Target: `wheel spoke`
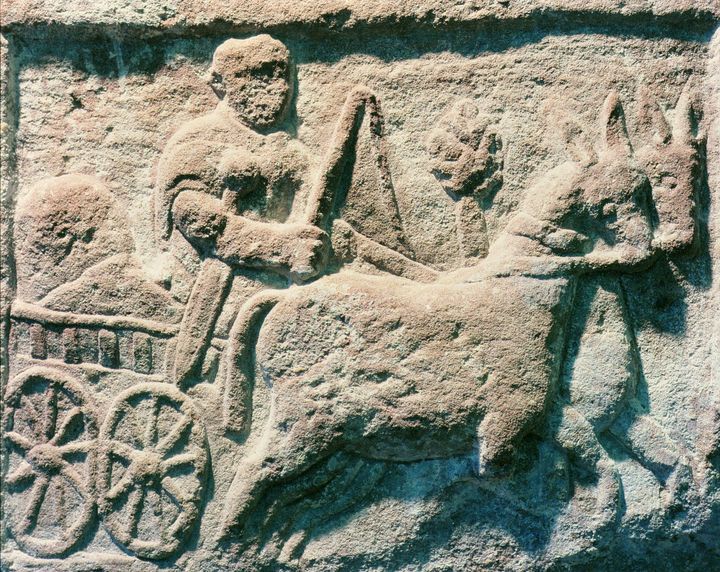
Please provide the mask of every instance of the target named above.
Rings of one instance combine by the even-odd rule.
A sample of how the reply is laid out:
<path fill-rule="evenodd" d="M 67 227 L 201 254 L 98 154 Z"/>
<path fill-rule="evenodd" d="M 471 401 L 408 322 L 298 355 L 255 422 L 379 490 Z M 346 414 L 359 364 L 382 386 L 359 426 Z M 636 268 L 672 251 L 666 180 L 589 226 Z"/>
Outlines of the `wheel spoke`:
<path fill-rule="evenodd" d="M 132 461 L 137 455 L 139 451 L 130 445 L 119 441 L 112 441 L 110 444 L 110 449 L 112 453 L 116 455 L 129 461 Z"/>
<path fill-rule="evenodd" d="M 54 382 L 50 381 L 48 386 L 47 397 L 45 401 L 44 411 L 41 413 L 44 417 L 44 426 L 43 431 L 46 441 L 49 441 L 53 436 L 55 432 L 57 420 L 58 406 L 57 402 L 58 398 L 58 387 Z"/>
<path fill-rule="evenodd" d="M 119 404 L 116 416 L 113 433 L 117 433 L 124 424 L 126 431 L 129 431 L 133 436 L 142 431 L 138 417 L 139 413 L 137 405 L 134 406 L 127 402 L 123 402 Z M 134 441 L 136 440 L 131 437 L 133 443 L 129 445 L 134 448 L 139 447 L 143 449 L 145 445 L 142 439 L 138 439 L 139 443 Z M 140 438 L 144 437 L 140 435 Z"/>
<path fill-rule="evenodd" d="M 191 419 L 184 415 L 172 428 L 157 446 L 158 454 L 165 455 L 175 447 L 191 424 Z"/>
<path fill-rule="evenodd" d="M 105 495 L 106 498 L 111 501 L 114 501 L 126 492 L 133 484 L 134 480 L 133 480 L 131 471 L 128 469 L 120 479 Z"/>
<path fill-rule="evenodd" d="M 34 446 L 32 442 L 26 437 L 14 431 L 5 432 L 5 436 L 8 441 L 25 452 L 27 453 Z"/>
<path fill-rule="evenodd" d="M 185 511 L 181 510 L 172 526 L 168 528 L 166 533 L 166 537 L 172 538 L 176 537 L 181 530 L 186 526 L 192 515 Z"/>
<path fill-rule="evenodd" d="M 79 473 L 72 467 L 66 462 L 63 467 L 61 472 L 74 486 L 79 493 L 84 496 L 87 492 L 85 483 Z"/>
<path fill-rule="evenodd" d="M 162 485 L 165 490 L 168 493 L 176 499 L 180 505 L 185 505 L 192 502 L 192 495 L 183 490 L 177 485 L 173 479 L 169 477 L 162 478 Z"/>
<path fill-rule="evenodd" d="M 58 450 L 60 451 L 62 455 L 67 455 L 77 453 L 89 453 L 94 447 L 96 443 L 93 439 L 89 441 L 75 441 L 62 445 L 58 446 Z"/>
<path fill-rule="evenodd" d="M 184 465 L 188 465 L 196 463 L 199 457 L 195 454 L 189 453 L 184 454 L 179 454 L 171 457 L 163 462 L 162 465 L 165 474 L 166 473 L 173 469 Z"/>
<path fill-rule="evenodd" d="M 149 413 L 143 442 L 146 448 L 151 448 L 156 440 L 157 438 L 157 427 L 160 405 L 160 401 L 157 395 L 151 398 L 150 409 L 150 413 Z"/>
<path fill-rule="evenodd" d="M 130 537 L 136 537 L 139 523 L 142 516 L 142 511 L 146 493 L 144 487 L 138 486 L 131 494 L 128 503 L 128 513 L 129 521 L 127 524 Z"/>
<path fill-rule="evenodd" d="M 76 406 L 67 413 L 59 427 L 55 432 L 55 434 L 49 443 L 56 445 L 60 443 L 66 436 L 73 423 L 77 417 L 82 415 L 82 410 Z"/>
<path fill-rule="evenodd" d="M 34 471 L 33 471 L 31 466 L 27 461 L 23 461 L 21 465 L 13 471 L 7 475 L 5 479 L 5 483 L 9 486 L 15 486 L 25 480 L 26 480 L 35 475 Z"/>
<path fill-rule="evenodd" d="M 27 533 L 31 532 L 36 526 L 38 516 L 48 488 L 49 482 L 49 478 L 45 475 L 40 475 L 35 482 L 30 494 L 30 501 L 21 521 L 21 528 L 22 532 Z"/>

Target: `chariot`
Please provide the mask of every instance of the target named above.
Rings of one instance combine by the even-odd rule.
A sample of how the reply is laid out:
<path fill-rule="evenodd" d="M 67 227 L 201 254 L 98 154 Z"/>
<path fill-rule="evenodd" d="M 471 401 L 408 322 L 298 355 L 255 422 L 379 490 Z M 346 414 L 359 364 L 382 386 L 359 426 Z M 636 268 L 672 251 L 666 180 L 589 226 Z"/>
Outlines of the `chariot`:
<path fill-rule="evenodd" d="M 11 327 L 14 361 L 5 398 L 3 424 L 6 485 L 5 498 L 8 529 L 22 550 L 40 557 L 62 556 L 78 547 L 91 532 L 98 514 L 110 535 L 129 551 L 143 558 L 165 558 L 181 545 L 198 517 L 204 494 L 208 455 L 204 426 L 195 403 L 170 382 L 164 372 L 179 327 L 132 317 L 88 315 L 56 311 L 17 301 L 12 308 Z M 108 393 L 104 419 L 99 416 L 98 393 Z M 96 392 L 99 383 L 111 391 Z"/>
<path fill-rule="evenodd" d="M 210 405 L 188 395 L 185 387 L 200 373 L 217 376 L 219 356 L 225 353 L 223 425 L 228 432 L 244 433 L 252 423 L 252 378 L 257 365 L 271 381 L 271 412 L 263 428 L 262 450 L 240 462 L 226 499 L 222 536 L 237 532 L 270 487 L 291 481 L 336 451 L 380 461 L 412 461 L 466 454 L 478 443 L 478 475 L 493 470 L 529 430 L 544 431 L 547 402 L 556 390 L 564 330 L 577 277 L 595 272 L 637 272 L 652 262 L 658 252 L 646 207 L 651 184 L 629 155 L 619 99 L 611 93 L 603 109 L 606 151 L 589 164 L 568 161 L 549 172 L 490 248 L 486 260 L 458 271 L 442 274 L 407 257 L 382 140 L 382 117 L 373 94 L 357 89 L 348 96 L 322 174 L 308 202 L 304 221 L 331 235 L 333 256 L 323 274 L 332 274 L 355 261 L 358 272 L 319 277 L 314 285 L 253 297 L 240 310 L 227 340 L 218 338 L 212 326 L 223 307 L 234 270 L 220 259 L 206 257 L 180 322 L 157 321 L 123 313 L 76 313 L 16 300 L 10 311 L 10 376 L 4 397 L 3 442 L 4 505 L 8 530 L 23 551 L 39 557 L 61 557 L 88 543 L 99 520 L 112 538 L 127 551 L 144 559 L 170 558 L 188 541 L 204 504 L 210 453 L 201 411 Z M 615 470 L 592 433 L 580 444 L 559 429 L 557 442 L 580 459 L 600 459 L 596 467 L 603 491 L 596 512 L 615 517 L 620 487 Z M 354 332 L 366 333 L 352 349 L 356 356 L 379 356 L 385 365 L 376 371 L 363 360 L 356 372 L 347 369 L 352 360 L 343 355 L 344 370 L 321 362 L 299 363 L 330 354 L 334 334 L 347 324 L 352 315 Z M 374 159 L 370 176 L 351 176 L 363 163 L 354 158 L 362 125 L 368 125 Z M 335 412 L 330 420 L 315 420 L 317 393 L 336 381 L 342 390 L 327 389 L 327 411 Z M 393 414 L 383 418 L 391 394 L 373 397 L 388 386 L 400 387 Z M 378 209 L 353 215 L 352 203 L 361 195 Z M 342 417 L 383 420 L 359 431 Z M 582 233 L 598 228 L 613 239 L 608 244 Z M 307 420 L 307 430 L 287 432 L 293 419 Z M 363 221 L 385 214 L 384 224 L 363 228 Z M 278 356 L 290 348 L 298 358 L 291 365 Z M 409 339 L 415 349 L 406 356 L 397 353 Z M 368 181 L 376 197 L 354 183 L 357 179 Z M 362 276 L 369 265 L 384 278 Z M 307 336 L 313 325 L 324 335 Z M 440 373 L 453 383 L 438 383 Z M 416 439 L 418 426 L 426 438 Z"/>

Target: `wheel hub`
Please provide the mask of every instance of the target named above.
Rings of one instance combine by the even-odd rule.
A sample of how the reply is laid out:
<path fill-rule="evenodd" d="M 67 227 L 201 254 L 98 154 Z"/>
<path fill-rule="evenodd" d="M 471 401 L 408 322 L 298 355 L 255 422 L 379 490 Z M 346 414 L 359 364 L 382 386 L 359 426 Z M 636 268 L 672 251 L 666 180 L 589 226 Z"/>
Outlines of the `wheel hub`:
<path fill-rule="evenodd" d="M 133 473 L 137 480 L 152 481 L 159 479 L 162 475 L 162 458 L 158 453 L 143 451 L 137 455 L 133 463 Z"/>
<path fill-rule="evenodd" d="M 40 444 L 35 446 L 28 452 L 27 459 L 33 467 L 42 472 L 46 473 L 59 471 L 61 469 L 63 462 L 62 456 L 58 448 L 49 444 Z"/>

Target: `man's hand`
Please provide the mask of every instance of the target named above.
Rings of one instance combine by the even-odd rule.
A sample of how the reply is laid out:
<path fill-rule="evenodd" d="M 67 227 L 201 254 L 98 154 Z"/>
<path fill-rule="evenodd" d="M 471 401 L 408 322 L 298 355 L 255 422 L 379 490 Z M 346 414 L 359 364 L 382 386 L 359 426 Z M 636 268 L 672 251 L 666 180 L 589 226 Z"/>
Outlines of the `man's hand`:
<path fill-rule="evenodd" d="M 294 282 L 301 283 L 313 278 L 321 273 L 326 263 L 328 255 L 330 242 L 328 235 L 318 227 L 310 225 L 289 224 L 283 225 L 284 243 L 283 249 L 289 268 L 289 275 Z"/>
<path fill-rule="evenodd" d="M 259 269 L 274 270 L 289 277 L 294 283 L 301 283 L 319 275 L 326 264 L 330 247 L 330 237 L 320 228 L 310 225 L 259 222 L 239 215 L 226 214 L 226 209 L 221 201 L 201 192 L 188 190 L 180 193 L 173 206 L 173 219 L 177 227 L 194 247 L 208 256 L 213 256 L 232 266 Z"/>

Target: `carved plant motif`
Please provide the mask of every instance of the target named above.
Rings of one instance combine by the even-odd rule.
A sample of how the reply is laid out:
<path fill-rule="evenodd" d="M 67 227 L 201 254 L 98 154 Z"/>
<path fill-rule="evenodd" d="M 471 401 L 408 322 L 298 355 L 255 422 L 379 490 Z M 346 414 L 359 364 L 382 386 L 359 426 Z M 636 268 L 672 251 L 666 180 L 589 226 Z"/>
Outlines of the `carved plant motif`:
<path fill-rule="evenodd" d="M 440 121 L 439 125 L 431 131 L 428 137 L 427 146 L 431 159 L 431 171 L 442 184 L 444 189 L 449 193 L 461 196 L 484 196 L 494 191 L 502 182 L 502 170 L 504 159 L 503 144 L 496 127 L 489 116 L 480 113 L 476 105 L 471 100 L 459 100 Z"/>
<path fill-rule="evenodd" d="M 456 202 L 455 214 L 459 246 L 467 266 L 486 256 L 489 247 L 485 219 L 481 203 L 482 199 L 491 195 L 501 186 L 504 157 L 503 143 L 496 126 L 491 124 L 490 117 L 479 113 L 476 105 L 470 100 L 459 100 L 441 120 L 439 125 L 430 132 L 427 142 L 428 152 L 431 158 L 430 169 L 445 190 Z"/>

